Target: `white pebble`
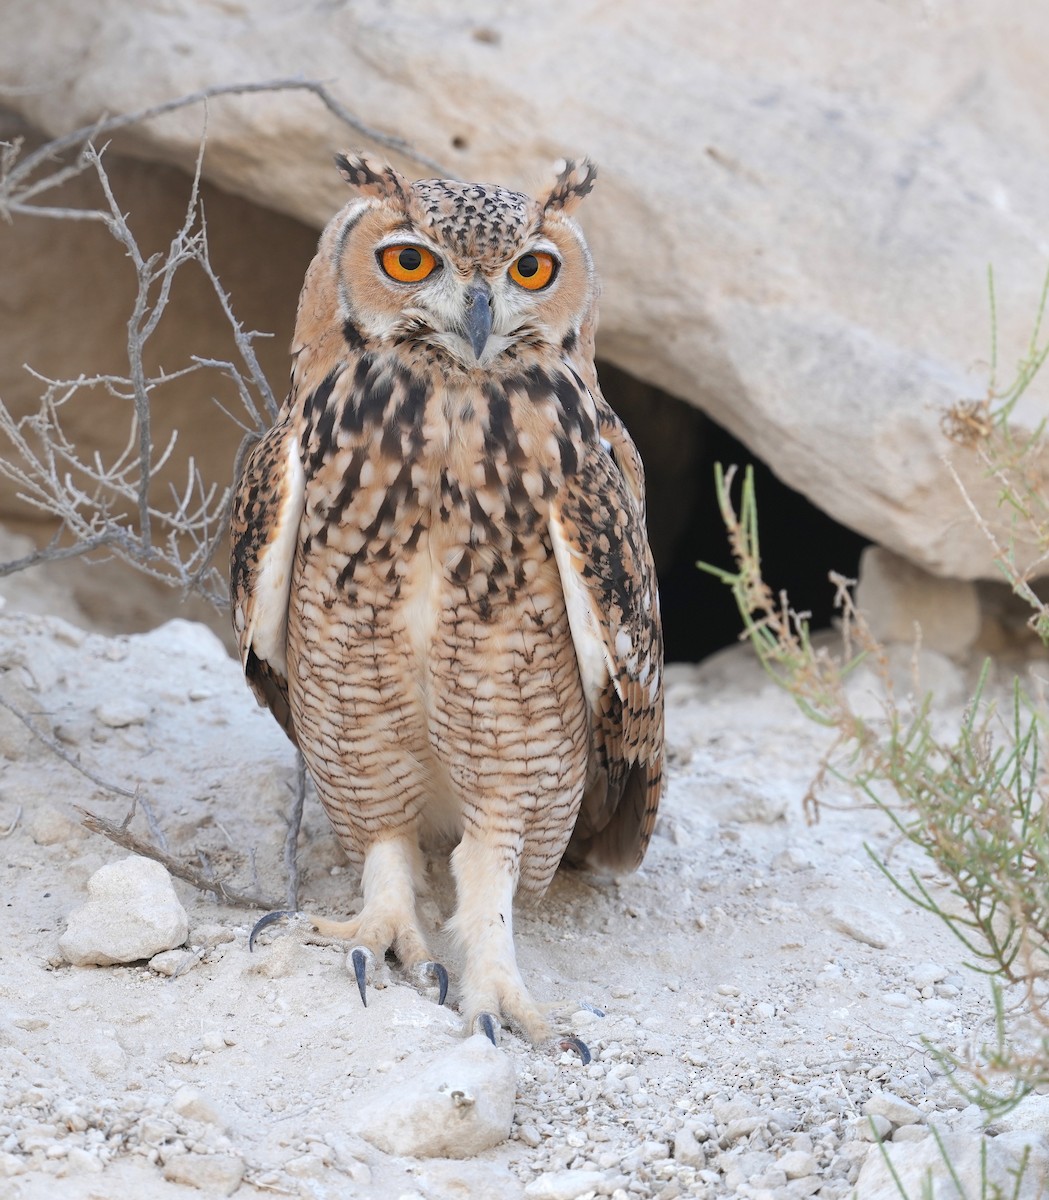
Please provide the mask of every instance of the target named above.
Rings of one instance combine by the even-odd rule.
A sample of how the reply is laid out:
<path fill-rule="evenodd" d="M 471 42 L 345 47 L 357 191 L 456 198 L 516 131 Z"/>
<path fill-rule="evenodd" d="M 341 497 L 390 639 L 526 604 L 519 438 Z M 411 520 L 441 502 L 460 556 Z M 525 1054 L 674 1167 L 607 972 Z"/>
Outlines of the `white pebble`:
<path fill-rule="evenodd" d="M 527 1185 L 524 1193 L 528 1200 L 573 1200 L 589 1192 L 596 1192 L 604 1182 L 606 1177 L 602 1172 L 587 1170 L 564 1170 L 542 1174 Z"/>
<path fill-rule="evenodd" d="M 516 1090 L 516 1077 L 511 1058 L 481 1035 L 474 1035 L 421 1067 L 416 1063 L 402 1063 L 392 1069 L 382 1087 L 369 1095 L 354 1098 L 343 1114 L 350 1129 L 387 1153 L 423 1157 L 469 1158 L 503 1142 L 510 1136 Z"/>
<path fill-rule="evenodd" d="M 897 942 L 897 933 L 893 926 L 877 914 L 852 904 L 838 903 L 831 906 L 828 917 L 831 927 L 862 943 L 883 950 Z"/>
<path fill-rule="evenodd" d="M 815 1174 L 817 1167 L 817 1163 L 813 1154 L 798 1150 L 791 1150 L 779 1158 L 776 1164 L 785 1174 L 788 1179 L 804 1178 Z"/>
<path fill-rule="evenodd" d="M 112 728 L 125 728 L 130 726 L 144 724 L 149 718 L 150 710 L 147 706 L 134 700 L 125 698 L 101 703 L 94 710 L 95 717 L 103 724 Z"/>
<path fill-rule="evenodd" d="M 944 981 L 949 973 L 947 968 L 939 964 L 928 962 L 917 966 L 908 973 L 908 979 L 920 990 Z"/>
<path fill-rule="evenodd" d="M 59 941 L 59 950 L 72 965 L 107 965 L 150 959 L 159 952 L 181 945 L 188 935 L 187 915 L 175 892 L 170 875 L 162 865 L 146 857 L 133 856 L 100 868 L 88 882 L 88 902 L 69 915 L 67 931 Z"/>
<path fill-rule="evenodd" d="M 895 1126 L 917 1124 L 925 1119 L 922 1111 L 894 1093 L 884 1091 L 873 1095 L 863 1105 L 863 1111 L 870 1115 L 879 1115 L 887 1119 Z"/>

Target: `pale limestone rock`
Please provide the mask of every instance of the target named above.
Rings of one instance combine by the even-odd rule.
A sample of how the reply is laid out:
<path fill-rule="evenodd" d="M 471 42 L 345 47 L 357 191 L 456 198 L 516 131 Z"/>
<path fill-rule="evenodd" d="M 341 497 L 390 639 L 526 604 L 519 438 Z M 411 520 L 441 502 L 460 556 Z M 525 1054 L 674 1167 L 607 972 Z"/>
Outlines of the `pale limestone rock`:
<path fill-rule="evenodd" d="M 884 949 L 895 944 L 898 939 L 896 928 L 880 914 L 856 905 L 843 902 L 835 902 L 827 911 L 828 923 L 835 929 L 860 942 L 879 949 Z"/>
<path fill-rule="evenodd" d="M 878 545 L 866 548 L 861 557 L 856 601 L 876 639 L 882 643 L 901 643 L 911 647 L 919 636 L 922 645 L 953 658 L 964 657 L 980 633 L 981 619 L 979 599 L 975 584 L 959 579 L 942 579 Z"/>
<path fill-rule="evenodd" d="M 913 1125 L 923 1122 L 926 1116 L 919 1108 L 893 1093 L 882 1091 L 872 1095 L 863 1106 L 863 1111 L 869 1115 L 879 1115 L 887 1119 L 895 1126 Z"/>
<path fill-rule="evenodd" d="M 945 1133 L 941 1135 L 942 1148 L 932 1136 L 917 1142 L 890 1143 L 870 1149 L 856 1183 L 854 1200 L 899 1200 L 901 1193 L 930 1200 L 957 1200 L 959 1193 L 952 1180 L 952 1173 L 961 1182 L 965 1197 L 997 1194 L 996 1190 L 1017 1200 L 1034 1200 L 1043 1195 L 1049 1169 L 1049 1155 L 1040 1140 L 1033 1142 L 1030 1135 L 1006 1134 L 991 1138 L 969 1133 Z M 1027 1168 L 1018 1187 L 1016 1173 L 1026 1145 L 1031 1146 Z M 982 1151 L 986 1152 L 986 1183 L 982 1176 Z M 891 1163 L 891 1171 L 885 1160 L 886 1155 Z M 945 1157 L 950 1163 L 950 1171 L 946 1168 Z"/>
<path fill-rule="evenodd" d="M 170 1182 L 195 1188 L 212 1196 L 226 1197 L 234 1194 L 240 1186 L 244 1172 L 244 1163 L 240 1156 L 225 1154 L 202 1155 L 198 1154 L 183 1154 L 165 1161 L 163 1172 L 164 1178 Z"/>
<path fill-rule="evenodd" d="M 481 1035 L 473 1035 L 421 1068 L 405 1065 L 391 1072 L 381 1089 L 355 1097 L 345 1110 L 350 1128 L 386 1153 L 423 1157 L 468 1158 L 505 1141 L 510 1135 L 517 1080 L 511 1060 Z"/>
<path fill-rule="evenodd" d="M 574 1200 L 583 1195 L 597 1192 L 606 1179 L 604 1172 L 582 1169 L 548 1172 L 538 1176 L 525 1187 L 524 1194 L 527 1200 Z"/>
<path fill-rule="evenodd" d="M 738 0 L 603 5 L 598 29 L 590 6 L 551 0 L 495 8 L 486 0 L 433 0 L 405 19 L 401 6 L 322 5 L 308 19 L 281 0 L 136 3 L 14 0 L 6 6 L 0 61 L 6 103 L 51 134 L 222 81 L 300 75 L 304 64 L 366 123 L 404 137 L 454 175 L 533 187 L 560 153 L 590 153 L 602 167 L 599 186 L 581 212 L 604 284 L 600 346 L 604 358 L 708 410 L 768 462 L 779 476 L 843 522 L 940 575 L 994 577 L 991 547 L 971 519 L 942 459 L 949 451 L 967 485 L 997 526 L 996 488 L 975 456 L 946 442 L 940 411 L 957 399 L 984 395 L 989 334 L 984 266 L 995 263 L 999 360 L 1006 371 L 1026 347 L 1041 282 L 1044 198 L 1049 192 L 1047 82 L 1030 47 L 1049 38 L 1049 9 L 1020 0 L 959 0 L 949 5 L 861 3 L 844 23 L 835 0 L 765 1 L 740 21 Z M 224 189 L 319 227 L 347 196 L 331 167 L 331 150 L 363 141 L 305 92 L 211 101 L 205 175 Z M 76 257 L 68 249 L 30 257 L 26 279 L 5 269 L 14 311 L 50 256 L 60 274 L 47 283 L 28 319 L 53 343 L 70 339 L 73 323 L 54 314 Z M 154 120 L 122 148 L 187 168 L 195 157 L 203 121 L 198 107 Z M 282 242 L 226 231 L 231 256 L 265 270 Z M 49 221 L 43 238 L 64 240 L 74 234 Z M 264 296 L 266 288 L 244 284 L 233 300 Z M 428 176 L 436 168 L 401 157 L 400 166 Z M 1022 403 L 1016 417 L 1030 427 L 1040 416 Z M 108 306 L 111 288 L 94 288 L 94 303 Z"/>
<path fill-rule="evenodd" d="M 175 892 L 170 876 L 162 865 L 145 857 L 134 856 L 99 868 L 88 881 L 88 902 L 70 914 L 67 931 L 59 941 L 59 949 L 67 961 L 75 965 L 109 965 L 149 959 L 159 952 L 177 947 L 185 941 L 188 933 L 187 915 Z"/>

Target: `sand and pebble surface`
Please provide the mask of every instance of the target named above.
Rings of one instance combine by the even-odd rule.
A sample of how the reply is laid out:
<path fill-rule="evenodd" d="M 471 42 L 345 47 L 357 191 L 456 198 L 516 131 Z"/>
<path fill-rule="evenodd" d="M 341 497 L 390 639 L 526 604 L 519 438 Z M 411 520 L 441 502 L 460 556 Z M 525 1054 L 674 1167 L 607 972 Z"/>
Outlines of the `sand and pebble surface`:
<path fill-rule="evenodd" d="M 456 951 L 440 932 L 434 942 L 453 979 L 449 1007 L 400 979 L 395 966 L 362 1008 L 344 950 L 292 920 L 266 929 L 250 954 L 247 935 L 259 912 L 225 906 L 81 826 L 78 806 L 119 822 L 129 803 L 71 768 L 8 712 L 0 709 L 0 809 L 6 914 L 0 964 L 0 1198 L 15 1200 L 236 1197 L 563 1200 L 701 1197 L 897 1197 L 877 1135 L 915 1197 L 924 1171 L 948 1188 L 937 1137 L 976 1196 L 981 1164 L 1004 1179 L 1029 1145 L 1023 1197 L 1046 1175 L 1049 1098 L 1036 1095 L 992 1127 L 950 1087 L 925 1040 L 956 1052 L 994 1032 L 987 984 L 964 966 L 964 948 L 885 880 L 866 849 L 938 886 L 930 865 L 876 813 L 831 790 L 818 824 L 807 824 L 802 800 L 827 740 L 738 648 L 703 664 L 668 670 L 669 791 L 644 869 L 621 880 L 561 872 L 542 904 L 519 911 L 516 940 L 524 975 L 559 1030 L 589 1044 L 591 1064 L 556 1044 L 535 1048 L 504 1031 L 498 1049 L 464 1034 L 454 1008 Z M 191 858 L 243 888 L 283 897 L 282 847 L 296 764 L 282 732 L 255 703 L 218 639 L 203 626 L 175 620 L 141 636 L 107 637 L 10 609 L 0 615 L 0 693 L 99 778 L 139 793 L 170 853 Z M 311 795 L 300 850 L 303 907 L 340 916 L 358 907 L 357 882 Z M 448 872 L 436 861 L 423 911 L 434 928 L 450 914 Z M 142 805 L 131 827 L 145 836 L 151 831 Z"/>

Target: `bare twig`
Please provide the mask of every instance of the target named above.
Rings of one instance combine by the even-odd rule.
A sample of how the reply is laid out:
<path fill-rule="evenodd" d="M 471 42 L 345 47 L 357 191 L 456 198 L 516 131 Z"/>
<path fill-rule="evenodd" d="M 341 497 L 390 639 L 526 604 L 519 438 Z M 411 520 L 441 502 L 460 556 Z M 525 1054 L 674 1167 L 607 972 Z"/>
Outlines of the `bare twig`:
<path fill-rule="evenodd" d="M 298 842 L 303 812 L 306 789 L 306 766 L 301 751 L 296 751 L 296 771 L 293 804 L 288 816 L 283 856 L 286 876 L 287 897 L 286 908 L 295 912 L 298 908 L 299 874 L 297 858 Z"/>
<path fill-rule="evenodd" d="M 135 814 L 135 804 L 120 824 L 77 805 L 86 828 L 105 837 L 127 850 L 161 863 L 172 875 L 232 906 L 272 910 L 279 907 L 280 902 L 269 897 L 236 889 L 223 880 L 216 878 L 210 869 L 200 870 L 162 850 L 153 843 L 130 832 L 128 827 Z"/>
<path fill-rule="evenodd" d="M 100 138 L 129 127 L 218 97 L 296 91 L 307 92 L 315 96 L 340 121 L 368 140 L 415 162 L 443 177 L 452 177 L 440 163 L 417 150 L 403 138 L 382 132 L 364 123 L 335 98 L 321 82 L 297 77 L 237 84 L 217 85 L 130 113 L 103 118 L 54 139 L 27 156 L 7 171 L 6 176 L 12 190 L 41 166 L 56 159 L 63 152 L 95 142 Z M 0 188 L 0 212 L 4 209 L 3 192 Z M 47 187 L 56 186 L 53 175 L 47 181 Z M 35 187 L 28 195 L 37 194 L 43 187 Z M 67 174 L 57 182 L 64 182 L 71 176 Z M 27 193 L 24 187 L 17 195 L 21 197 Z M 57 210 L 64 220 L 65 210 Z M 35 209 L 29 209 L 39 215 L 46 215 Z M 24 211 L 11 206 L 10 211 Z"/>

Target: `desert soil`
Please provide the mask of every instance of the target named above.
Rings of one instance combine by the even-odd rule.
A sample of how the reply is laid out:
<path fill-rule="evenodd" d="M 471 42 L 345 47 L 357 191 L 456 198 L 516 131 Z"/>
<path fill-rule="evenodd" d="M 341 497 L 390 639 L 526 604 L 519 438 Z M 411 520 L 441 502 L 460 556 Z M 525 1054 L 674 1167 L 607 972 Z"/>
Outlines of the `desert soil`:
<path fill-rule="evenodd" d="M 198 1197 L 202 1195 L 409 1198 L 560 1197 L 849 1196 L 873 1147 L 868 1109 L 896 1142 L 925 1140 L 932 1126 L 980 1137 L 980 1115 L 952 1090 L 923 1039 L 956 1052 L 993 1031 L 988 991 L 947 931 L 888 884 L 866 849 L 936 886 L 930 866 L 876 813 L 831 788 L 817 824 L 807 822 L 802 800 L 827 739 L 738 647 L 700 665 L 668 670 L 669 792 L 643 869 L 619 880 L 562 871 L 543 901 L 518 913 L 516 942 L 524 976 L 560 1031 L 576 1033 L 594 1053 L 590 1066 L 557 1046 L 532 1047 L 504 1030 L 499 1047 L 517 1073 L 512 1129 L 504 1142 L 466 1160 L 389 1155 L 356 1133 L 355 1118 L 375 1088 L 408 1088 L 426 1063 L 464 1043 L 455 1003 L 456 950 L 440 932 L 434 941 L 453 978 L 448 1008 L 396 977 L 362 1006 L 341 948 L 292 923 L 268 928 L 250 954 L 247 933 L 260 912 L 228 907 L 176 880 L 191 926 L 181 971 L 165 976 L 145 962 L 94 968 L 64 964 L 57 945 L 94 872 L 129 853 L 81 826 L 79 807 L 120 821 L 129 804 L 65 764 L 8 712 L 0 710 L 0 820 L 6 881 L 0 988 L 0 1197 L 24 1200 Z M 283 898 L 282 847 L 295 770 L 293 752 L 270 716 L 258 708 L 218 638 L 203 626 L 175 619 L 149 633 L 111 638 L 10 607 L 0 617 L 1 693 L 98 777 L 140 792 L 173 854 L 207 862 L 236 885 Z M 303 908 L 341 916 L 357 908 L 358 885 L 311 794 L 300 849 Z M 447 872 L 436 862 L 425 912 L 435 928 L 451 911 Z M 942 661 L 959 701 L 965 690 L 961 669 Z M 131 828 L 150 835 L 141 807 Z"/>

